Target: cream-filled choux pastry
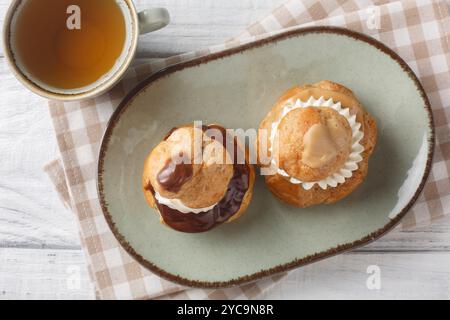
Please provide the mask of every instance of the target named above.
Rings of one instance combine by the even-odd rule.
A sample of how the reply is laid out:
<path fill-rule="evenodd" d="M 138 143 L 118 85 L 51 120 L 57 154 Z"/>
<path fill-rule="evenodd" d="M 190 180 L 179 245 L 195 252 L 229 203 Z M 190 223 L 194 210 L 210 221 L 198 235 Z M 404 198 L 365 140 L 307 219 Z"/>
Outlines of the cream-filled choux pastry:
<path fill-rule="evenodd" d="M 293 87 L 282 95 L 260 124 L 258 136 L 258 162 L 261 167 L 270 169 L 265 177 L 266 184 L 272 193 L 282 201 L 300 207 L 305 207 L 317 204 L 331 204 L 347 196 L 362 183 L 367 174 L 369 158 L 375 147 L 377 136 L 376 121 L 361 105 L 351 90 L 339 84 L 328 81 L 322 81 L 316 84 Z M 261 160 L 265 154 L 269 162 Z"/>
<path fill-rule="evenodd" d="M 239 145 L 233 136 L 228 136 L 225 129 L 221 126 L 215 125 L 197 127 L 193 125 L 187 125 L 172 129 L 167 135 L 151 152 L 145 161 L 142 182 L 144 195 L 150 206 L 158 211 L 162 223 L 178 231 L 193 233 L 207 231 L 225 222 L 229 222 L 238 218 L 245 212 L 251 200 L 255 175 L 253 166 L 248 163 L 248 153 L 244 147 Z M 243 155 L 244 161 L 236 161 L 239 154 Z"/>

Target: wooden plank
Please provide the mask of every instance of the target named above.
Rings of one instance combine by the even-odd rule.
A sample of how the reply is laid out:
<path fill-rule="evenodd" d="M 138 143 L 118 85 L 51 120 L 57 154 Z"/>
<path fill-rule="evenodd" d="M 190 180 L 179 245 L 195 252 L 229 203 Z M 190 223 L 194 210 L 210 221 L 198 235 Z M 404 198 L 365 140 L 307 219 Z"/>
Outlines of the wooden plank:
<path fill-rule="evenodd" d="M 0 58 L 0 65 L 0 176 L 0 247 L 20 246 L 25 247 L 79 248 L 78 234 L 73 214 L 64 208 L 46 175 L 42 170 L 43 165 L 57 157 L 58 153 L 52 126 L 48 113 L 46 100 L 35 95 L 24 88 L 14 77 L 7 67 L 4 58 Z"/>
<path fill-rule="evenodd" d="M 84 256 L 81 250 L 63 250 L 2 248 L 0 251 L 0 299 L 94 299 L 94 291 L 86 267 Z"/>
<path fill-rule="evenodd" d="M 171 15 L 171 24 L 164 29 L 148 35 L 141 36 L 139 44 L 139 48 L 138 55 L 149 57 L 165 57 L 184 52 L 192 51 L 201 48 L 221 43 L 228 39 L 241 33 L 249 25 L 265 16 L 273 9 L 285 2 L 284 0 L 265 0 L 215 1 L 207 0 L 185 1 L 171 1 L 159 0 L 151 2 L 151 6 L 157 6 L 166 7 L 169 11 Z M 135 1 L 139 11 L 149 6 L 148 1 Z"/>
<path fill-rule="evenodd" d="M 371 253 L 347 254 L 331 258 L 290 272 L 286 278 L 258 298 L 277 299 L 397 299 L 401 298 L 412 299 L 450 299 L 450 269 L 450 251 L 439 253 Z M 0 299 L 93 299 L 94 295 L 84 263 L 82 251 L 72 250 L 25 249 L 0 249 Z M 368 266 L 376 266 L 380 269 L 381 288 L 369 290 L 366 284 L 369 275 Z M 74 285 L 73 276 L 80 274 L 79 286 Z"/>
<path fill-rule="evenodd" d="M 450 252 L 443 253 L 418 253 L 400 254 L 394 253 L 376 254 L 372 253 L 358 254 L 348 254 L 334 257 L 290 272 L 286 278 L 258 297 L 262 299 L 450 299 L 450 293 Z M 367 287 L 368 278 L 375 279 L 379 274 L 380 286 L 379 290 L 373 284 Z"/>
<path fill-rule="evenodd" d="M 414 228 L 410 230 L 394 230 L 389 233 L 378 240 L 355 251 L 358 252 L 433 252 L 450 252 L 450 216 L 437 221 L 426 227 Z"/>

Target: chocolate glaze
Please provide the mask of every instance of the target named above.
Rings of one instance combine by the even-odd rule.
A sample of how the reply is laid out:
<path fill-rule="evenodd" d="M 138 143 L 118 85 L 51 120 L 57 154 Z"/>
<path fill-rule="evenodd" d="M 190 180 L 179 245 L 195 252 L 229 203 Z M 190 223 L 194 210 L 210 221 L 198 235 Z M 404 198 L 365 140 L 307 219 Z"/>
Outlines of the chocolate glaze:
<path fill-rule="evenodd" d="M 178 192 L 184 183 L 191 178 L 193 173 L 193 169 L 192 164 L 188 163 L 183 163 L 188 161 L 182 161 L 183 154 L 180 159 L 181 163 L 176 163 L 175 159 L 169 159 L 165 165 L 157 175 L 157 180 L 160 185 L 166 190 L 170 192 Z"/>
<path fill-rule="evenodd" d="M 173 127 L 164 137 L 163 139 L 164 141 L 168 139 L 172 133 L 178 129 L 177 127 Z"/>
<path fill-rule="evenodd" d="M 226 192 L 224 196 L 215 207 L 208 211 L 197 214 L 191 213 L 183 213 L 177 210 L 168 207 L 160 203 L 156 199 L 154 200 L 164 222 L 172 228 L 179 231 L 190 233 L 195 233 L 207 231 L 220 224 L 228 220 L 239 211 L 246 192 L 248 191 L 250 178 L 250 168 L 248 164 L 237 164 L 237 151 L 238 146 L 235 139 L 232 145 L 235 149 L 233 167 L 234 171 Z M 213 129 L 217 129 L 221 131 L 224 138 L 222 142 L 226 149 L 227 146 L 226 141 L 231 138 L 227 136 L 224 128 L 216 125 L 203 126 L 202 130 Z M 147 188 L 153 194 L 155 193 L 153 187 L 149 184 Z"/>

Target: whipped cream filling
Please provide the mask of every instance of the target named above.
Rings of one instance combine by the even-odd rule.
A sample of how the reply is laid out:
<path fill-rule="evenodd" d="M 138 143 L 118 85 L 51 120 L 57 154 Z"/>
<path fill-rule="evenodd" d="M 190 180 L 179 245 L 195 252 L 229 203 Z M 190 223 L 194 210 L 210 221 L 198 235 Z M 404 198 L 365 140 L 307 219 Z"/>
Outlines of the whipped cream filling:
<path fill-rule="evenodd" d="M 198 214 L 204 212 L 206 212 L 214 208 L 217 204 L 217 203 L 211 206 L 202 208 L 191 208 L 185 205 L 180 199 L 175 199 L 177 198 L 172 199 L 166 198 L 162 196 L 157 192 L 155 192 L 155 197 L 157 201 L 161 204 L 165 205 L 170 208 L 178 211 L 184 213 L 191 213 Z"/>
<path fill-rule="evenodd" d="M 349 108 L 343 108 L 340 102 L 335 103 L 331 98 L 326 100 L 322 97 L 316 99 L 311 96 L 305 103 L 298 98 L 294 104 L 288 102 L 283 108 L 278 121 L 272 123 L 271 130 L 269 151 L 272 153 L 272 148 L 279 125 L 286 115 L 293 110 L 301 108 L 312 107 L 325 107 L 334 109 L 348 121 L 352 131 L 352 144 L 351 151 L 347 160 L 341 169 L 322 180 L 310 182 L 305 182 L 290 176 L 286 171 L 278 167 L 274 159 L 272 159 L 272 165 L 277 167 L 277 173 L 289 179 L 289 182 L 293 184 L 300 184 L 306 191 L 312 188 L 317 184 L 324 190 L 330 187 L 335 187 L 345 182 L 345 180 L 352 176 L 352 172 L 358 169 L 358 163 L 363 159 L 361 155 L 365 148 L 360 143 L 364 135 L 361 129 L 362 124 L 356 121 L 356 114 L 351 116 Z"/>

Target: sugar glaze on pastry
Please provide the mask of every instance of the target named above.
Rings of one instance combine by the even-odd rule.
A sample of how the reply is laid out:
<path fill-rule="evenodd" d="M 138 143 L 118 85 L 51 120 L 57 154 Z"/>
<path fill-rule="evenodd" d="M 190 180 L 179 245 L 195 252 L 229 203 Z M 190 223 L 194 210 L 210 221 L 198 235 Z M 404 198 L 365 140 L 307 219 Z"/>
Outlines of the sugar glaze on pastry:
<path fill-rule="evenodd" d="M 348 108 L 343 108 L 340 102 L 335 103 L 331 97 L 326 101 L 322 95 L 318 100 L 312 96 L 305 102 L 298 99 L 294 103 L 290 100 L 283 108 L 280 117 L 277 121 L 272 123 L 272 128 L 270 138 L 270 145 L 269 150 L 272 154 L 275 137 L 278 131 L 278 126 L 285 116 L 292 111 L 297 109 L 310 107 L 327 108 L 331 108 L 336 111 L 342 116 L 345 117 L 351 128 L 352 134 L 351 151 L 343 167 L 325 178 L 317 181 L 302 181 L 289 175 L 286 171 L 277 166 L 275 159 L 272 160 L 272 164 L 277 167 L 277 172 L 281 175 L 288 178 L 292 184 L 299 184 L 306 190 L 311 189 L 316 183 L 323 189 L 330 187 L 335 187 L 339 184 L 344 183 L 346 178 L 350 178 L 353 171 L 357 170 L 359 162 L 363 159 L 361 155 L 364 149 L 360 142 L 364 135 L 360 129 L 362 124 L 356 121 L 356 115 L 351 115 Z M 323 146 L 323 141 L 328 142 L 327 135 L 328 128 L 321 124 L 315 124 L 304 134 L 304 140 L 306 145 L 311 145 L 310 152 L 304 152 L 309 150 L 304 150 L 303 162 L 313 168 L 318 167 L 325 164 L 327 159 L 332 157 L 334 152 L 332 143 L 327 146 Z M 320 152 L 314 152 L 314 148 L 321 148 Z M 323 154 L 323 157 L 318 157 L 316 153 Z"/>

